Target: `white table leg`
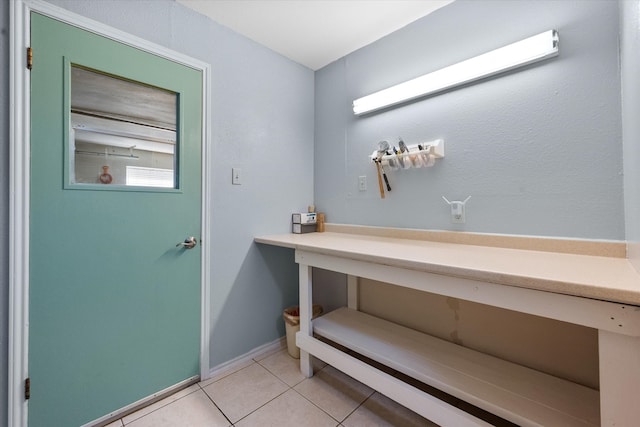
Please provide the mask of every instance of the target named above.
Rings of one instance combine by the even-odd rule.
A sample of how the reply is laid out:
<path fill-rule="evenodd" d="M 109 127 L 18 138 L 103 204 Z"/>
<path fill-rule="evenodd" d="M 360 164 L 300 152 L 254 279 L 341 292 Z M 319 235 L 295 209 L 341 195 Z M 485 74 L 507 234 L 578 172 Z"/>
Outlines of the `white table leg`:
<path fill-rule="evenodd" d="M 638 425 L 640 418 L 640 337 L 635 337 L 599 330 L 599 362 L 601 426 L 627 426 Z"/>
<path fill-rule="evenodd" d="M 312 269 L 309 265 L 299 264 L 299 292 L 300 324 L 300 334 L 308 336 L 312 336 L 313 333 L 311 321 L 312 311 Z M 307 351 L 300 350 L 300 367 L 302 374 L 308 378 L 313 376 L 312 358 Z"/>
<path fill-rule="evenodd" d="M 347 275 L 347 307 L 354 310 L 359 310 L 359 286 L 358 277 L 351 275 Z"/>

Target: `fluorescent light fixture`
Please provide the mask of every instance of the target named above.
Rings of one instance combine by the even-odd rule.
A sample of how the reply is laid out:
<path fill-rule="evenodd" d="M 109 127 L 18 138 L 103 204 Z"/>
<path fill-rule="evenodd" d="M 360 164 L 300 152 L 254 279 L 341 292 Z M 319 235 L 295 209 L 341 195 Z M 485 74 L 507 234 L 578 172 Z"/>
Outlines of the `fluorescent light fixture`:
<path fill-rule="evenodd" d="M 482 79 L 558 55 L 559 36 L 557 30 L 550 30 L 503 47 L 455 64 L 352 101 L 354 114 L 359 115 L 439 92 Z"/>

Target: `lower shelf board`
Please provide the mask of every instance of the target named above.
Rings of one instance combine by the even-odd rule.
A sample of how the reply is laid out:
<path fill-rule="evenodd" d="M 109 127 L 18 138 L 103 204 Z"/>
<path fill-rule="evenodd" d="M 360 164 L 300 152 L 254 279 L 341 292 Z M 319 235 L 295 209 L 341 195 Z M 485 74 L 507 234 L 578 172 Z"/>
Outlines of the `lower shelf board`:
<path fill-rule="evenodd" d="M 367 364 L 383 373 L 399 380 L 416 389 L 415 392 L 422 392 L 438 399 L 447 404 L 455 407 L 489 424 L 494 427 L 519 427 L 518 425 L 472 405 L 462 400 L 441 391 L 387 366 L 377 362 L 358 353 L 316 334 L 315 338 L 340 351 L 355 359 Z"/>
<path fill-rule="evenodd" d="M 313 320 L 314 333 L 401 373 L 514 423 L 525 426 L 600 426 L 599 391 L 484 354 L 354 310 L 342 308 Z"/>

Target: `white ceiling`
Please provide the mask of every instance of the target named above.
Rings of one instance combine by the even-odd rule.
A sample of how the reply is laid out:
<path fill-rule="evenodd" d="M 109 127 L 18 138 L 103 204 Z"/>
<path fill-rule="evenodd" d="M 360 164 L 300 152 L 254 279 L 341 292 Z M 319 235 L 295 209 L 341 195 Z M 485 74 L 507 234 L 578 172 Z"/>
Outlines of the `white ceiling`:
<path fill-rule="evenodd" d="M 209 17 L 215 21 L 299 63 L 316 70 L 444 6 L 454 0 L 176 0 L 180 3 Z"/>

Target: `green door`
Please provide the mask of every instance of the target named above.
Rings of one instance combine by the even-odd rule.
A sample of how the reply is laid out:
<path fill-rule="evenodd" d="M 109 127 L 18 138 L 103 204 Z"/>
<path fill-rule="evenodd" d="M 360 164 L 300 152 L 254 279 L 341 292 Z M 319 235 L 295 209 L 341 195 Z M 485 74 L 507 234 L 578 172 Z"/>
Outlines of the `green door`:
<path fill-rule="evenodd" d="M 31 387 L 28 418 L 30 427 L 69 427 L 83 425 L 174 385 L 196 379 L 199 375 L 200 335 L 202 86 L 202 72 L 41 15 L 31 14 L 31 34 L 34 64 L 31 73 L 31 149 L 29 346 L 28 364 Z M 179 244 L 192 235 L 198 243 L 193 249 Z"/>

